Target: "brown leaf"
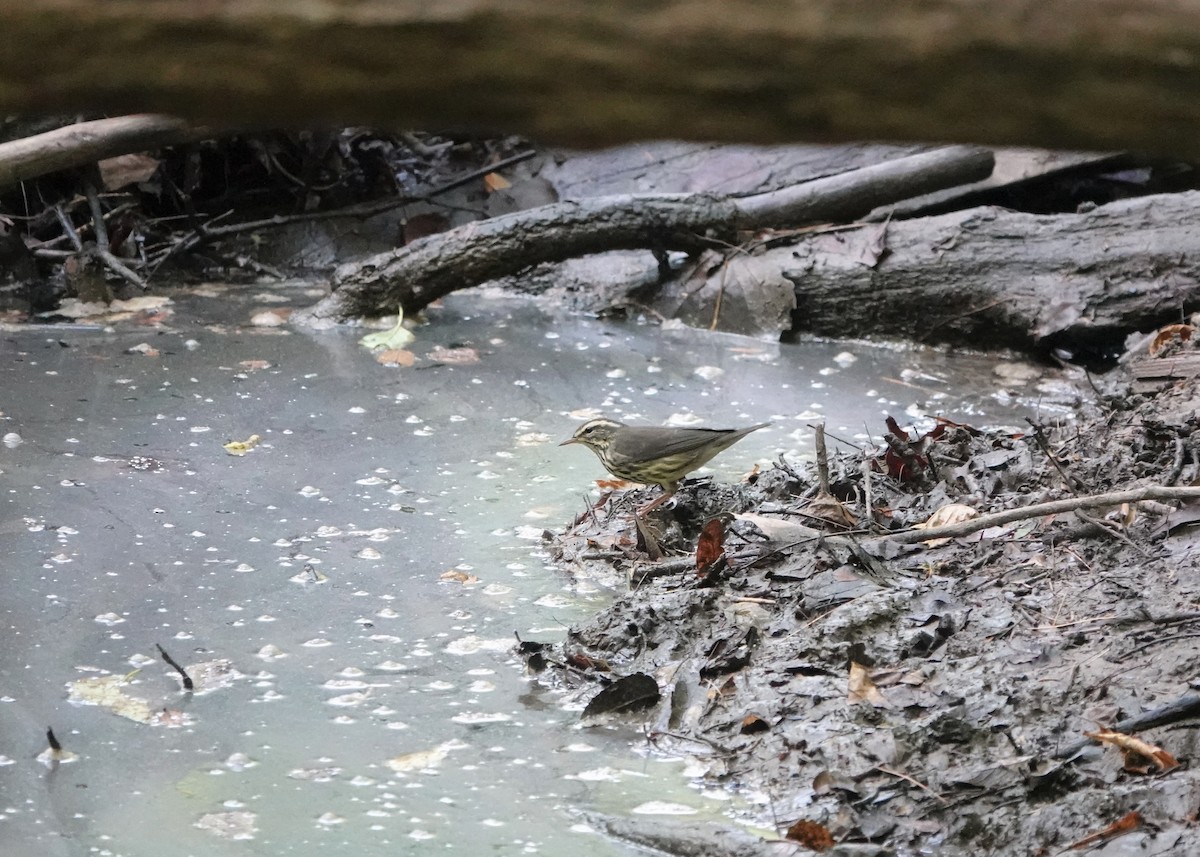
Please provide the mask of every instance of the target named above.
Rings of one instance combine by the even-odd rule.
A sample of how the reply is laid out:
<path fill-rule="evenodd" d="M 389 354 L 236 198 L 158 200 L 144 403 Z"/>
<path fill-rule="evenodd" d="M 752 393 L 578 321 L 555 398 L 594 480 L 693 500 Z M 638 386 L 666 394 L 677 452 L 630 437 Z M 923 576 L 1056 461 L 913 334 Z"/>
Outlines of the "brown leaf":
<path fill-rule="evenodd" d="M 912 525 L 914 529 L 922 529 L 933 528 L 963 522 L 979 516 L 978 511 L 972 507 L 961 504 L 952 503 L 939 507 L 925 522 Z M 927 540 L 923 543 L 930 547 L 936 547 L 949 542 L 950 538 L 940 538 Z"/>
<path fill-rule="evenodd" d="M 706 523 L 699 537 L 696 550 L 696 567 L 698 575 L 704 576 L 714 564 L 723 556 L 724 525 L 719 518 L 714 518 Z"/>
<path fill-rule="evenodd" d="M 604 672 L 611 672 L 611 665 L 605 660 L 596 658 L 581 652 L 573 652 L 566 655 L 566 661 L 572 665 L 582 670 L 587 671 L 592 670 Z"/>
<path fill-rule="evenodd" d="M 612 491 L 624 489 L 633 484 L 625 480 L 615 479 L 598 479 L 594 482 L 601 490 Z"/>
<path fill-rule="evenodd" d="M 871 679 L 866 667 L 853 661 L 850 665 L 848 691 L 848 700 L 852 703 L 866 702 L 876 707 L 889 707 L 890 705 Z"/>
<path fill-rule="evenodd" d="M 752 734 L 769 731 L 771 725 L 756 714 L 748 714 L 743 718 L 740 730 L 741 734 Z"/>
<path fill-rule="evenodd" d="M 456 569 L 452 569 L 442 573 L 438 580 L 450 582 L 457 582 L 465 585 L 479 582 L 478 577 Z"/>
<path fill-rule="evenodd" d="M 493 172 L 485 175 L 483 180 L 486 190 L 490 193 L 510 187 L 512 184 L 499 174 Z"/>
<path fill-rule="evenodd" d="M 1195 332 L 1196 328 L 1188 324 L 1172 324 L 1160 328 L 1151 342 L 1148 349 L 1151 356 L 1156 357 L 1177 339 L 1181 342 L 1187 342 Z"/>
<path fill-rule="evenodd" d="M 828 493 L 819 493 L 803 510 L 805 514 L 841 528 L 852 529 L 857 526 L 857 519 L 853 512 L 844 504 Z"/>
<path fill-rule="evenodd" d="M 388 349 L 378 353 L 375 357 L 376 361 L 383 365 L 407 367 L 414 365 L 416 358 L 412 352 L 404 349 Z"/>
<path fill-rule="evenodd" d="M 1159 747 L 1136 737 L 1106 728 L 1102 728 L 1094 732 L 1084 732 L 1084 736 L 1118 747 L 1122 751 L 1124 759 L 1124 770 L 1131 773 L 1144 774 L 1155 772 L 1166 772 L 1178 766 L 1179 762 L 1171 754 Z"/>
<path fill-rule="evenodd" d="M 105 190 L 113 191 L 148 180 L 158 169 L 160 161 L 143 153 L 132 153 L 101 160 L 98 164 L 102 182 Z"/>
<path fill-rule="evenodd" d="M 816 822 L 801 819 L 789 827 L 786 834 L 786 838 L 800 843 L 805 847 L 814 851 L 824 851 L 832 847 L 835 843 L 833 836 L 826 827 Z"/>
<path fill-rule="evenodd" d="M 1083 838 L 1068 846 L 1071 850 L 1081 850 L 1097 843 L 1103 842 L 1115 837 L 1139 828 L 1143 823 L 1142 815 L 1136 811 L 1131 811 L 1102 830 Z"/>

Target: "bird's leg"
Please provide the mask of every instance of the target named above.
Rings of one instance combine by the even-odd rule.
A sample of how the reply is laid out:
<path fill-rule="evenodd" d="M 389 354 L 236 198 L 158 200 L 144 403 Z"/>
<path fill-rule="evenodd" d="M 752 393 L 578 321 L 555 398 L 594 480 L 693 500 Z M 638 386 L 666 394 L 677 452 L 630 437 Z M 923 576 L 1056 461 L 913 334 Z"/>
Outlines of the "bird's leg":
<path fill-rule="evenodd" d="M 664 493 L 653 501 L 637 510 L 636 514 L 643 517 L 655 509 L 662 505 L 674 495 L 679 485 L 678 481 L 662 485 L 664 489 Z"/>

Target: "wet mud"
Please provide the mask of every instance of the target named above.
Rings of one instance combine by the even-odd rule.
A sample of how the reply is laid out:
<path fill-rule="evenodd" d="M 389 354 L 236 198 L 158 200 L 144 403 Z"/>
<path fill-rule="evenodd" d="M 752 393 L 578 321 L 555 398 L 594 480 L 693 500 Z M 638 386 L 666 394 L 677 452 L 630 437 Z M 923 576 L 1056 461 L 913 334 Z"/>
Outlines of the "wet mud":
<path fill-rule="evenodd" d="M 539 654 L 539 681 L 567 689 L 581 707 L 630 675 L 652 676 L 659 690 L 588 708 L 585 724 L 637 723 L 651 752 L 688 757 L 705 783 L 737 790 L 757 804 L 759 838 L 725 849 L 715 831 L 708 853 L 771 854 L 831 849 L 831 853 L 1054 854 L 1074 846 L 1097 853 L 1178 854 L 1200 852 L 1194 818 L 1200 802 L 1200 781 L 1186 763 L 1196 752 L 1196 665 L 1200 656 L 1200 577 L 1194 487 L 1200 476 L 1195 430 L 1200 394 L 1195 381 L 1163 381 L 1156 390 L 1133 394 L 1126 366 L 1106 378 L 1107 395 L 1075 420 L 1029 424 L 1021 431 L 985 431 L 948 421 L 879 425 L 873 446 L 827 457 L 827 489 L 816 466 L 781 463 L 733 486 L 691 479 L 672 501 L 641 519 L 634 511 L 660 489 L 609 490 L 562 533 L 547 536 L 558 563 L 578 576 L 605 579 L 622 593 L 606 611 L 573 626 L 562 644 Z M 609 834 L 673 853 L 695 853 L 690 834 L 615 820 Z M 969 530 L 950 538 L 924 539 L 915 526 Z M 1109 496 L 1175 497 L 1181 498 L 1105 503 Z"/>

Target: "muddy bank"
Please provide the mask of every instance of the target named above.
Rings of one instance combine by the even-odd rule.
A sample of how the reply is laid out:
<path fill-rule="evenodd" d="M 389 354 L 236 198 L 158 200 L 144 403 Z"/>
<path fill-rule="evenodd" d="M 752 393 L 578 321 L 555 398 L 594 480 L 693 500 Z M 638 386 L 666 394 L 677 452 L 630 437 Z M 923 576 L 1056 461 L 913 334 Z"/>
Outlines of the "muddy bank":
<path fill-rule="evenodd" d="M 1193 380 L 1138 396 L 1109 380 L 1112 394 L 1077 421 L 1000 434 L 949 423 L 878 426 L 875 448 L 831 455 L 828 494 L 821 490 L 815 467 L 782 463 L 736 487 L 695 481 L 637 527 L 631 510 L 658 489 L 610 493 L 551 542 L 562 567 L 578 575 L 605 576 L 626 593 L 595 618 L 572 628 L 563 646 L 542 655 L 540 681 L 568 689 L 581 706 L 625 675 L 651 676 L 659 695 L 639 691 L 586 720 L 599 725 L 614 717 L 642 725 L 652 751 L 693 758 L 706 782 L 742 791 L 763 807 L 754 823 L 811 845 L 832 844 L 844 853 L 1050 854 L 1085 841 L 1110 853 L 1192 853 L 1200 848 L 1192 818 L 1200 802 L 1200 779 L 1182 763 L 1195 753 L 1195 665 L 1200 654 L 1200 585 L 1193 501 L 1086 502 L 1086 498 L 1150 486 L 1191 486 L 1200 476 L 1194 431 L 1200 392 Z M 1024 515 L 953 538 L 924 542 L 908 528 L 929 521 L 972 529 L 971 518 L 1053 501 L 1079 510 Z M 704 573 L 697 572 L 697 542 L 704 524 L 725 514 L 724 550 L 700 549 Z M 1128 754 L 1086 736 L 1108 726 L 1153 746 Z M 609 831 L 620 838 L 674 841 L 669 831 L 624 823 Z M 743 843 L 730 853 L 782 853 L 769 834 L 753 848 Z M 647 539 L 661 547 L 663 559 L 650 560 Z M 682 838 L 673 853 L 694 853 Z"/>

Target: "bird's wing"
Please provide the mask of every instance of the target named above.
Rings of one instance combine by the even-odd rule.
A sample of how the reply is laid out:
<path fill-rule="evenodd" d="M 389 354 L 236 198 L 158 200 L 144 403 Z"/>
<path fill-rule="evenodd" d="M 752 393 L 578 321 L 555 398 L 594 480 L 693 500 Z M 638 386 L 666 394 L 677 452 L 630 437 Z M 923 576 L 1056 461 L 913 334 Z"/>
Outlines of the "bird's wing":
<path fill-rule="evenodd" d="M 736 431 L 713 429 L 677 429 L 667 433 L 655 428 L 626 427 L 614 444 L 614 450 L 619 454 L 631 450 L 645 451 L 647 441 L 653 441 L 654 457 L 664 457 L 695 452 L 718 439 L 732 441 Z"/>

